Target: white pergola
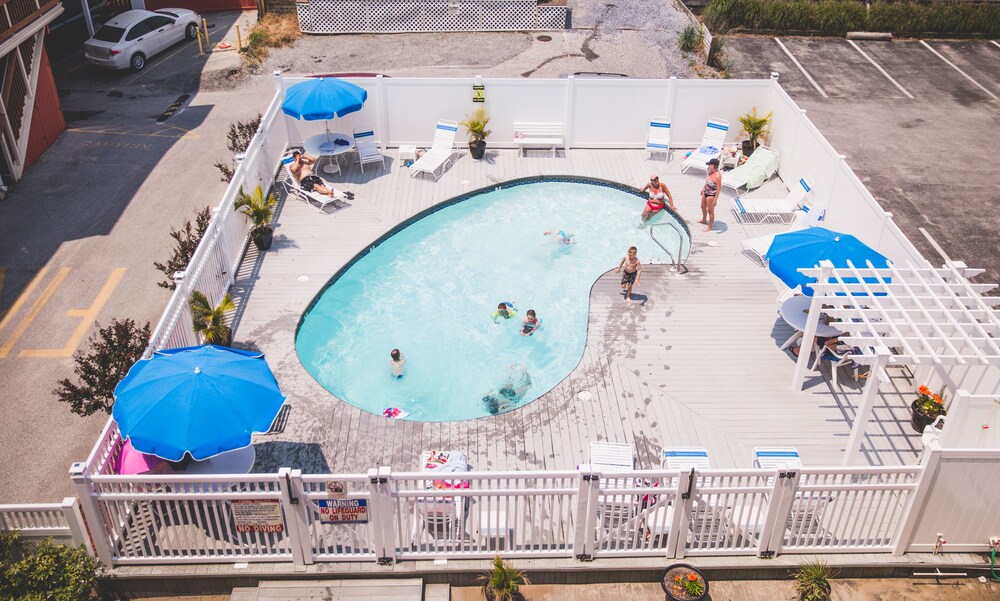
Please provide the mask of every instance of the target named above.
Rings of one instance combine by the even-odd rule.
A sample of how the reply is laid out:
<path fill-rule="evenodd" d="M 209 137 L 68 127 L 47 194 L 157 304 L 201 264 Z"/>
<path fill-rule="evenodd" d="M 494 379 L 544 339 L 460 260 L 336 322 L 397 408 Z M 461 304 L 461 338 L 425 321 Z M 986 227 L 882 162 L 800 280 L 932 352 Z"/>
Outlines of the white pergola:
<path fill-rule="evenodd" d="M 870 263 L 860 268 L 849 263 L 847 268 L 835 268 L 830 261 L 822 261 L 819 266 L 800 270 L 804 274 L 816 279 L 817 283 L 810 285 L 814 292 L 803 336 L 807 342 L 814 339 L 821 313 L 840 320 L 834 326 L 845 333 L 839 340 L 860 349 L 860 354 L 852 356 L 853 361 L 871 366 L 871 371 L 864 388 L 843 462 L 847 466 L 856 460 L 869 421 L 882 372 L 889 365 L 927 366 L 935 370 L 945 383 L 957 390 L 945 368 L 956 365 L 979 365 L 991 370 L 1000 370 L 1000 316 L 994 308 L 1000 304 L 1000 297 L 986 297 L 981 294 L 995 288 L 996 284 L 971 283 L 968 278 L 981 274 L 984 270 L 968 268 L 964 263 L 951 261 L 940 267 L 889 264 L 888 268 L 876 268 Z M 804 350 L 799 355 L 793 377 L 793 389 L 800 390 L 809 362 L 809 353 Z"/>

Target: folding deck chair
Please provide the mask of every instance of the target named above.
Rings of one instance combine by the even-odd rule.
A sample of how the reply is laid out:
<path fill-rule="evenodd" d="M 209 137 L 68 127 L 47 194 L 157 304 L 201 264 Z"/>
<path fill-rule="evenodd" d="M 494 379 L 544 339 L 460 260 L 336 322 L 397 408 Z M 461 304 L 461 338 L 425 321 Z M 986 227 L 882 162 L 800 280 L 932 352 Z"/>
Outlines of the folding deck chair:
<path fill-rule="evenodd" d="M 353 132 L 359 165 L 363 175 L 365 163 L 379 163 L 382 169 L 385 170 L 385 160 L 383 152 L 378 142 L 375 138 L 373 129 L 369 127 L 354 128 Z"/>
<path fill-rule="evenodd" d="M 718 159 L 721 155 L 722 150 L 729 127 L 728 121 L 720 119 L 708 119 L 701 144 L 683 163 L 681 171 L 683 172 L 688 168 L 696 168 L 703 171 L 707 170 L 706 163 L 712 158 Z"/>
<path fill-rule="evenodd" d="M 650 120 L 650 125 L 646 140 L 646 145 L 645 149 L 650 153 L 650 159 L 656 153 L 662 153 L 667 161 L 669 161 L 671 124 L 669 119 L 665 117 L 655 117 Z"/>
<path fill-rule="evenodd" d="M 458 125 L 455 121 L 445 120 L 440 120 L 435 127 L 435 133 L 431 148 L 426 152 L 410 166 L 411 177 L 419 173 L 430 173 L 437 181 L 444 172 L 453 154 L 454 141 Z M 441 174 L 436 173 L 440 168 Z"/>
<path fill-rule="evenodd" d="M 750 198 L 737 196 L 731 200 L 734 214 L 738 222 L 750 224 L 775 223 L 790 223 L 794 217 L 794 212 L 804 205 L 813 188 L 804 177 L 799 179 L 784 198 L 779 199 Z M 726 181 L 728 175 L 723 175 L 724 185 L 728 185 Z"/>

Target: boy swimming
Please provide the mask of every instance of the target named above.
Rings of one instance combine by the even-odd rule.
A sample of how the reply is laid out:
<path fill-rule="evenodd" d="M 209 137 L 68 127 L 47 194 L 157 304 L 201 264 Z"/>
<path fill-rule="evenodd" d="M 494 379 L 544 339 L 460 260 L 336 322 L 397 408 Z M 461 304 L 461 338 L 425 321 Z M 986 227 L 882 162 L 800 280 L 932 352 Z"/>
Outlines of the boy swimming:
<path fill-rule="evenodd" d="M 501 318 L 507 320 L 517 315 L 516 310 L 514 306 L 511 302 L 506 301 L 499 303 L 496 311 L 492 315 L 494 323 L 498 323 Z"/>
<path fill-rule="evenodd" d="M 404 367 L 406 360 L 401 355 L 400 349 L 393 349 L 390 354 L 391 358 L 390 365 L 391 372 L 393 377 L 398 380 L 403 378 L 404 372 Z"/>
<path fill-rule="evenodd" d="M 553 242 L 564 245 L 570 245 L 574 243 L 574 234 L 568 234 L 562 230 L 548 230 L 542 235 L 549 237 Z"/>

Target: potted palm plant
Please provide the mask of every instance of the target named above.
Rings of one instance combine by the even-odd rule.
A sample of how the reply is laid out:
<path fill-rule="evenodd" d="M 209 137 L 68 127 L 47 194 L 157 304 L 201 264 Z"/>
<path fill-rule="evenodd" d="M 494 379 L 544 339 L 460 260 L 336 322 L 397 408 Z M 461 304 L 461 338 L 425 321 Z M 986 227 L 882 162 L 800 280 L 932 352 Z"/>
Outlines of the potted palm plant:
<path fill-rule="evenodd" d="M 200 335 L 207 344 L 213 344 L 223 346 L 230 346 L 232 342 L 232 330 L 225 320 L 226 314 L 236 309 L 231 296 L 228 292 L 217 306 L 213 307 L 206 296 L 201 292 L 196 290 L 191 293 L 189 300 L 189 305 L 191 312 L 194 332 Z"/>
<path fill-rule="evenodd" d="M 275 198 L 273 194 L 269 194 L 265 197 L 260 184 L 255 189 L 253 194 L 247 194 L 241 186 L 234 203 L 234 210 L 240 211 L 250 219 L 254 226 L 250 233 L 251 238 L 259 250 L 264 251 L 270 249 L 273 241 L 273 229 L 269 225 L 274 215 Z"/>
<path fill-rule="evenodd" d="M 756 107 L 754 107 L 751 112 L 740 116 L 739 119 L 743 127 L 742 133 L 747 135 L 749 139 L 742 142 L 742 151 L 744 156 L 750 156 L 759 145 L 761 139 L 769 133 L 769 126 L 772 115 L 771 111 L 762 117 L 757 115 Z"/>
<path fill-rule="evenodd" d="M 702 572 L 693 566 L 686 564 L 674 564 L 668 567 L 661 580 L 661 586 L 669 601 L 697 601 L 707 598 L 709 586 L 708 580 Z"/>
<path fill-rule="evenodd" d="M 481 106 L 476 109 L 459 124 L 468 130 L 470 152 L 473 158 L 478 160 L 484 156 L 486 147 L 486 138 L 491 134 L 491 130 L 486 129 L 489 122 L 489 117 L 485 108 Z"/>
<path fill-rule="evenodd" d="M 830 601 L 832 588 L 829 580 L 835 576 L 834 570 L 821 560 L 803 562 L 792 574 L 796 582 L 796 588 L 799 595 L 800 601 Z"/>
<path fill-rule="evenodd" d="M 479 577 L 482 587 L 482 592 L 488 601 L 514 601 L 523 598 L 519 587 L 530 583 L 521 570 L 515 568 L 506 562 L 501 557 L 496 556 L 493 561 L 493 569 Z"/>
<path fill-rule="evenodd" d="M 917 433 L 922 433 L 927 425 L 931 425 L 939 416 L 943 416 L 947 414 L 942 395 L 933 392 L 925 385 L 918 387 L 918 397 L 911 405 L 911 426 Z"/>

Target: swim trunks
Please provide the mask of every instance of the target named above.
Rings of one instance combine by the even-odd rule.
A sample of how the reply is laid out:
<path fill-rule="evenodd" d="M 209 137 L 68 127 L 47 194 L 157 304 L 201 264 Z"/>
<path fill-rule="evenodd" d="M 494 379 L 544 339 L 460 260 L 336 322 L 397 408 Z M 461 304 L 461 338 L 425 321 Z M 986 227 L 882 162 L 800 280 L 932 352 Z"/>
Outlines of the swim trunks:
<path fill-rule="evenodd" d="M 638 270 L 631 272 L 623 271 L 622 274 L 621 285 L 630 285 L 634 284 L 638 273 Z"/>
<path fill-rule="evenodd" d="M 318 176 L 314 175 L 310 175 L 305 177 L 301 180 L 300 185 L 302 189 L 308 192 L 312 192 L 316 185 L 323 185 L 323 180 Z"/>

